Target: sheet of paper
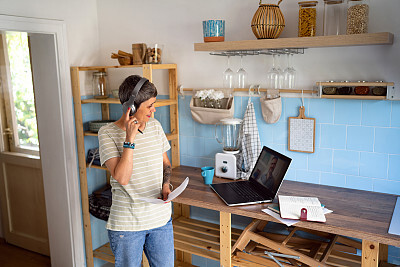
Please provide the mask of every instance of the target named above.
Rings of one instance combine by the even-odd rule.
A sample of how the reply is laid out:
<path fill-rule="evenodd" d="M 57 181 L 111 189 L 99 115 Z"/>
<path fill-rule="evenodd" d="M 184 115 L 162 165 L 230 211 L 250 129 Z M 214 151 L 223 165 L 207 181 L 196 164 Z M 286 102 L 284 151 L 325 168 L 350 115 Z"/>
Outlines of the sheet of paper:
<path fill-rule="evenodd" d="M 139 197 L 138 199 L 151 203 L 156 204 L 163 204 L 167 203 L 171 201 L 181 194 L 186 188 L 188 184 L 189 180 L 189 177 L 185 177 L 187 178 L 182 182 L 183 183 L 179 186 L 169 194 L 167 200 L 165 200 L 153 198 Z"/>
<path fill-rule="evenodd" d="M 306 197 L 284 196 L 278 196 L 279 201 L 280 213 L 281 217 L 287 219 L 299 219 L 300 217 L 302 207 L 307 209 L 307 220 L 310 221 L 326 222 L 326 219 L 324 215 L 323 209 L 318 199 L 314 197 Z"/>
<path fill-rule="evenodd" d="M 273 211 L 269 209 L 263 209 L 262 211 L 268 214 L 278 220 L 282 223 L 288 226 L 294 225 L 296 223 L 300 221 L 301 220 L 285 219 L 281 218 L 279 214 L 274 211 Z M 324 215 L 325 214 L 332 213 L 333 211 L 326 208 L 323 208 Z"/>

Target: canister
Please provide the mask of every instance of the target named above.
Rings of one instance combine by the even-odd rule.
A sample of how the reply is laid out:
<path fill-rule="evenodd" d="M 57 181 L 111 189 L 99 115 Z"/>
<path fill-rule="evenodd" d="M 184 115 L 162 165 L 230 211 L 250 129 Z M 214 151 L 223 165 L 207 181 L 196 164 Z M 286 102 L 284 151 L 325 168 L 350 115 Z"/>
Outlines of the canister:
<path fill-rule="evenodd" d="M 94 72 L 93 75 L 92 87 L 94 98 L 108 98 L 108 94 L 107 87 L 108 83 L 107 82 L 107 74 L 108 73 L 99 71 L 100 72 Z"/>
<path fill-rule="evenodd" d="M 348 0 L 347 5 L 347 31 L 346 29 L 347 34 L 357 34 L 368 33 L 369 13 L 369 0 Z"/>
<path fill-rule="evenodd" d="M 298 36 L 301 37 L 306 37 L 315 36 L 316 32 L 316 19 L 317 13 L 316 8 L 318 1 L 304 1 L 298 3 L 299 5 L 299 13 L 298 32 Z"/>
<path fill-rule="evenodd" d="M 346 24 L 346 19 L 345 15 L 346 7 L 344 0 L 324 0 L 324 21 L 323 25 L 324 27 L 323 31 L 325 36 L 330 35 L 338 35 L 345 34 Z"/>

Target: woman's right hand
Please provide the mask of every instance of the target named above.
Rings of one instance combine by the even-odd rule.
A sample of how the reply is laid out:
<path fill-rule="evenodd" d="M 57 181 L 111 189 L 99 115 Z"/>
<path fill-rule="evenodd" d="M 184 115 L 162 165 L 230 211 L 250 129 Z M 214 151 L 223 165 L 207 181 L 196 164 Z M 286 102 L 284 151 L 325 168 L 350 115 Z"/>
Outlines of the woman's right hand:
<path fill-rule="evenodd" d="M 125 114 L 125 120 L 126 138 L 125 142 L 133 142 L 138 131 L 140 125 L 136 118 L 134 116 L 130 116 L 131 107 L 130 109 L 129 107 L 127 111 Z"/>

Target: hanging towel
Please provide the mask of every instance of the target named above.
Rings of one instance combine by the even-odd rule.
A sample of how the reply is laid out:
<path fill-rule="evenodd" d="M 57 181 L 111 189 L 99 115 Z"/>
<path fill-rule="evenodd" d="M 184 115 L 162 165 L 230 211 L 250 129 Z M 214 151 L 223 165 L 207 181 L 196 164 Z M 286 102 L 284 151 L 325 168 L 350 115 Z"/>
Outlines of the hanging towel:
<path fill-rule="evenodd" d="M 240 145 L 241 147 L 240 152 L 237 159 L 237 178 L 242 179 L 248 180 L 256 162 L 261 151 L 261 143 L 258 130 L 253 103 L 249 100 L 243 120 L 242 124 Z"/>

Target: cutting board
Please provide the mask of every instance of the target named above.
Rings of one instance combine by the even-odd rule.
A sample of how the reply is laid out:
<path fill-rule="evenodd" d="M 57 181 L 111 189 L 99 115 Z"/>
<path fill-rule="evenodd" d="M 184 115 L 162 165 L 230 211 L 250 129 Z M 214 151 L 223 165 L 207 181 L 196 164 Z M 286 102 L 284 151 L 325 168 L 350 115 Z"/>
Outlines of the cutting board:
<path fill-rule="evenodd" d="M 304 113 L 305 109 L 303 105 L 299 109 L 299 117 L 288 117 L 288 150 L 293 151 L 309 153 L 314 153 L 315 149 L 315 118 L 307 118 Z"/>

